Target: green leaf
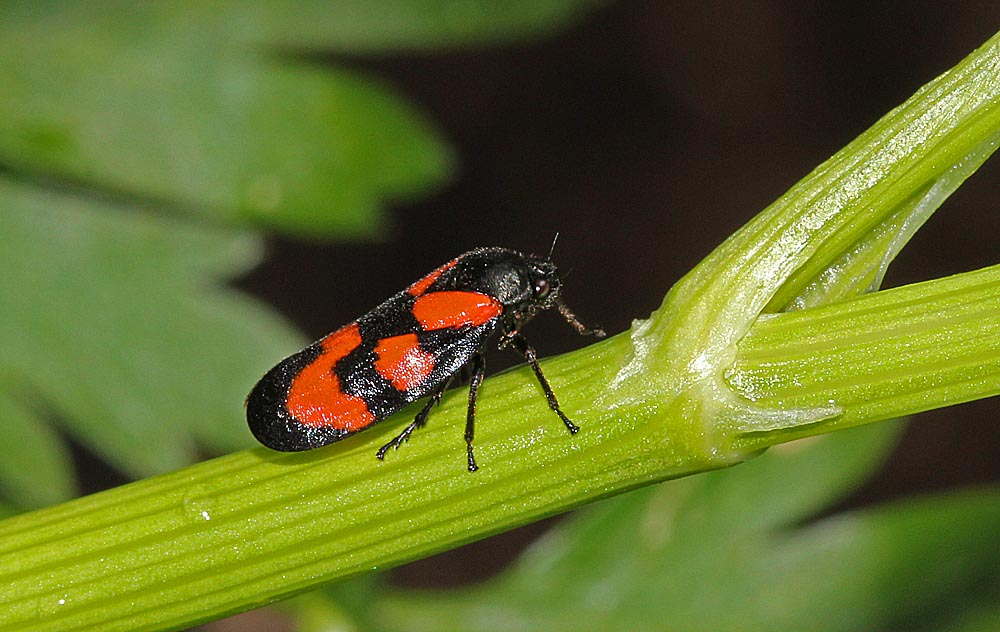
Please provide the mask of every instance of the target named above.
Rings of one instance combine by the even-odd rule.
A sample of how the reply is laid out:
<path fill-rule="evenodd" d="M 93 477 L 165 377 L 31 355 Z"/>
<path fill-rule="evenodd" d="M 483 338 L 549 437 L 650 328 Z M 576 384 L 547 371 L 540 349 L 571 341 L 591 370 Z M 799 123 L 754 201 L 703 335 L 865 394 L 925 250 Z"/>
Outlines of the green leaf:
<path fill-rule="evenodd" d="M 0 496 L 23 509 L 32 509 L 53 504 L 67 500 L 74 495 L 74 477 L 68 452 L 58 434 L 46 424 L 42 416 L 33 411 L 10 393 L 0 390 L 0 426 L 4 439 L 0 444 Z"/>
<path fill-rule="evenodd" d="M 0 9 L 0 161 L 13 169 L 146 199 L 185 213 L 232 222 L 247 221 L 301 234 L 376 235 L 385 224 L 383 208 L 397 200 L 425 193 L 443 183 L 453 171 L 453 157 L 430 123 L 381 81 L 343 68 L 323 67 L 290 54 L 307 47 L 358 51 L 534 36 L 593 6 L 594 2 L 566 1 L 496 3 L 455 1 L 299 3 L 232 0 L 228 2 L 133 3 L 129 2 L 68 3 L 64 2 L 11 3 Z"/>
<path fill-rule="evenodd" d="M 934 628 L 927 626 L 912 628 L 916 630 L 927 630 L 927 632 L 994 632 L 997 621 L 1000 621 L 1000 598 L 994 595 L 992 599 L 984 599 L 982 603 L 971 602 L 964 611 L 957 613 L 947 624 Z M 991 585 L 988 577 L 986 586 Z"/>
<path fill-rule="evenodd" d="M 286 43 L 323 49 L 360 53 L 447 47 L 477 43 L 509 42 L 547 34 L 606 4 L 606 0 L 508 0 L 501 2 L 486 0 L 343 0 L 333 3 L 318 0 L 269 2 L 239 2 L 241 11 L 253 10 L 262 16 L 257 22 L 264 31 L 257 37 L 263 41 Z"/>
<path fill-rule="evenodd" d="M 5 270 L 5 282 L 0 285 L 0 348 L 0 387 L 31 395 L 38 409 L 51 411 L 79 441 L 129 474 L 142 475 L 169 470 L 190 462 L 194 456 L 192 437 L 213 450 L 225 451 L 252 445 L 238 403 L 268 363 L 301 343 L 285 324 L 263 312 L 255 302 L 219 286 L 222 282 L 257 262 L 261 244 L 250 235 L 171 220 L 126 206 L 115 207 L 0 180 L 0 269 Z"/>
<path fill-rule="evenodd" d="M 129 24 L 127 10 L 117 23 L 100 30 L 101 23 L 84 14 L 63 16 L 70 24 L 54 21 L 52 15 L 0 21 L 0 148 L 0 159 L 10 167 L 147 199 L 197 215 L 234 221 L 243 218 L 299 232 L 335 232 L 349 236 L 378 232 L 383 202 L 419 192 L 441 182 L 450 170 L 450 155 L 423 119 L 377 82 L 348 71 L 321 68 L 304 62 L 268 60 L 247 51 L 215 47 L 206 33 L 165 29 L 160 23 Z"/>

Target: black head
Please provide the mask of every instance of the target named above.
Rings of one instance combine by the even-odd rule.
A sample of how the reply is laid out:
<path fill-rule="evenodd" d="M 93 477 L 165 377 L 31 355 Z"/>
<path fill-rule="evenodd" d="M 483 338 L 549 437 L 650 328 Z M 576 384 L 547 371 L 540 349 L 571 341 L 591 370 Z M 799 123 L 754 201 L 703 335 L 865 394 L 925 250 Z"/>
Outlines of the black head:
<path fill-rule="evenodd" d="M 529 301 L 537 309 L 546 309 L 556 304 L 561 287 L 561 280 L 556 266 L 550 259 L 533 256 L 526 256 L 527 272 L 531 294 Z"/>
<path fill-rule="evenodd" d="M 557 268 L 548 258 L 522 254 L 513 250 L 501 248 L 482 248 L 464 254 L 450 272 L 449 284 L 456 289 L 469 289 L 492 296 L 504 306 L 504 318 L 514 328 L 532 317 L 536 312 L 556 305 L 561 285 Z"/>

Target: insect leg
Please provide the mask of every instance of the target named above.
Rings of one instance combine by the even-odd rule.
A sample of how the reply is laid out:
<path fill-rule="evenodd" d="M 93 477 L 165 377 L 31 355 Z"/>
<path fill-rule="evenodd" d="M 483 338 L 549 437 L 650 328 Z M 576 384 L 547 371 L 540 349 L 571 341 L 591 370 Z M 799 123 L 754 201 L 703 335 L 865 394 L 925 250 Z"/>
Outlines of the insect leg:
<path fill-rule="evenodd" d="M 467 444 L 468 470 L 474 473 L 478 468 L 474 458 L 473 448 L 474 428 L 478 390 L 484 378 L 485 372 L 485 361 L 483 353 L 477 353 L 472 360 L 472 374 L 469 384 L 469 401 L 465 433 L 465 439 Z"/>
<path fill-rule="evenodd" d="M 557 300 L 555 304 L 559 312 L 568 323 L 581 335 L 588 335 L 603 338 L 606 334 L 601 328 L 589 328 L 579 321 L 573 312 L 561 301 Z"/>
<path fill-rule="evenodd" d="M 378 459 L 383 460 L 386 453 L 390 448 L 397 449 L 405 442 L 407 441 L 414 430 L 424 426 L 430 411 L 434 405 L 438 404 L 451 381 L 451 377 L 440 384 L 433 393 L 427 402 L 414 419 L 402 432 L 380 448 L 376 454 Z"/>
<path fill-rule="evenodd" d="M 508 335 L 510 341 L 518 351 L 522 354 L 533 370 L 545 393 L 549 406 L 562 420 L 571 433 L 575 434 L 579 429 L 561 410 L 555 395 L 548 382 L 544 376 L 538 363 L 536 352 L 522 335 L 517 332 L 513 332 Z"/>

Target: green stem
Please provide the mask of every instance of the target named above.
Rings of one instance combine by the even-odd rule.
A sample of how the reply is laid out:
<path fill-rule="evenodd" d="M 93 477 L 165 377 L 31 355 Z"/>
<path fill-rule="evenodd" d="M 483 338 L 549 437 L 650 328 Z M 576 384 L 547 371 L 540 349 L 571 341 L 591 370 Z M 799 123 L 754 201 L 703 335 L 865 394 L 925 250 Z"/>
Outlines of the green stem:
<path fill-rule="evenodd" d="M 761 406 L 808 408 L 835 402 L 843 413 L 814 427 L 803 426 L 762 433 L 749 432 L 738 441 L 748 449 L 766 447 L 795 438 L 901 416 L 1000 394 L 1000 265 L 985 269 L 884 291 L 829 306 L 762 317 L 739 344 L 738 358 L 725 377 L 737 392 Z"/>
<path fill-rule="evenodd" d="M 491 379 L 483 386 L 477 440 L 480 472 L 466 473 L 461 432 L 465 412 L 464 393 L 450 393 L 425 429 L 383 463 L 373 453 L 414 412 L 412 408 L 370 432 L 310 453 L 280 454 L 258 448 L 0 522 L 0 629 L 47 631 L 173 629 L 261 605 L 334 580 L 402 563 L 650 482 L 731 465 L 776 442 L 997 392 L 1000 354 L 989 339 L 997 322 L 988 312 L 996 270 L 778 316 L 766 314 L 791 307 L 809 308 L 876 288 L 887 263 L 916 228 L 994 150 L 1000 123 L 1000 36 L 995 38 L 930 84 L 807 177 L 716 250 L 672 289 L 661 309 L 626 333 L 543 363 L 567 413 L 583 428 L 572 437 L 548 409 L 530 372 L 522 368 Z M 940 362 L 934 347 L 944 341 L 957 349 L 954 364 Z"/>

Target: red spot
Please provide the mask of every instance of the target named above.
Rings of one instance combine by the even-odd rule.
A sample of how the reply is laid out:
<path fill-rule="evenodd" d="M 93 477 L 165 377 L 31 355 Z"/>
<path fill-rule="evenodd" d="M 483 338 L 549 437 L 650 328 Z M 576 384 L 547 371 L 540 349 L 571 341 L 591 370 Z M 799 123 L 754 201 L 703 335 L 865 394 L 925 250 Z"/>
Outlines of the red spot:
<path fill-rule="evenodd" d="M 407 334 L 383 339 L 374 350 L 377 356 L 374 365 L 378 373 L 391 382 L 397 390 L 404 391 L 417 387 L 425 380 L 434 368 L 434 356 L 424 351 L 419 348 L 416 334 Z"/>
<path fill-rule="evenodd" d="M 339 380 L 334 372 L 335 364 L 362 343 L 357 323 L 353 323 L 325 337 L 321 343 L 323 351 L 318 358 L 302 369 L 292 382 L 286 402 L 287 411 L 303 425 L 317 427 L 330 427 L 351 432 L 367 427 L 376 421 L 362 398 L 346 394 L 341 390 Z"/>
<path fill-rule="evenodd" d="M 443 291 L 425 294 L 417 297 L 412 310 L 415 317 L 425 331 L 466 326 L 476 326 L 481 325 L 502 314 L 502 307 L 496 299 L 484 294 L 468 291 Z"/>
<path fill-rule="evenodd" d="M 457 258 L 440 267 L 410 286 L 407 291 L 414 296 L 419 296 L 425 292 L 444 272 L 452 267 L 458 262 Z"/>

